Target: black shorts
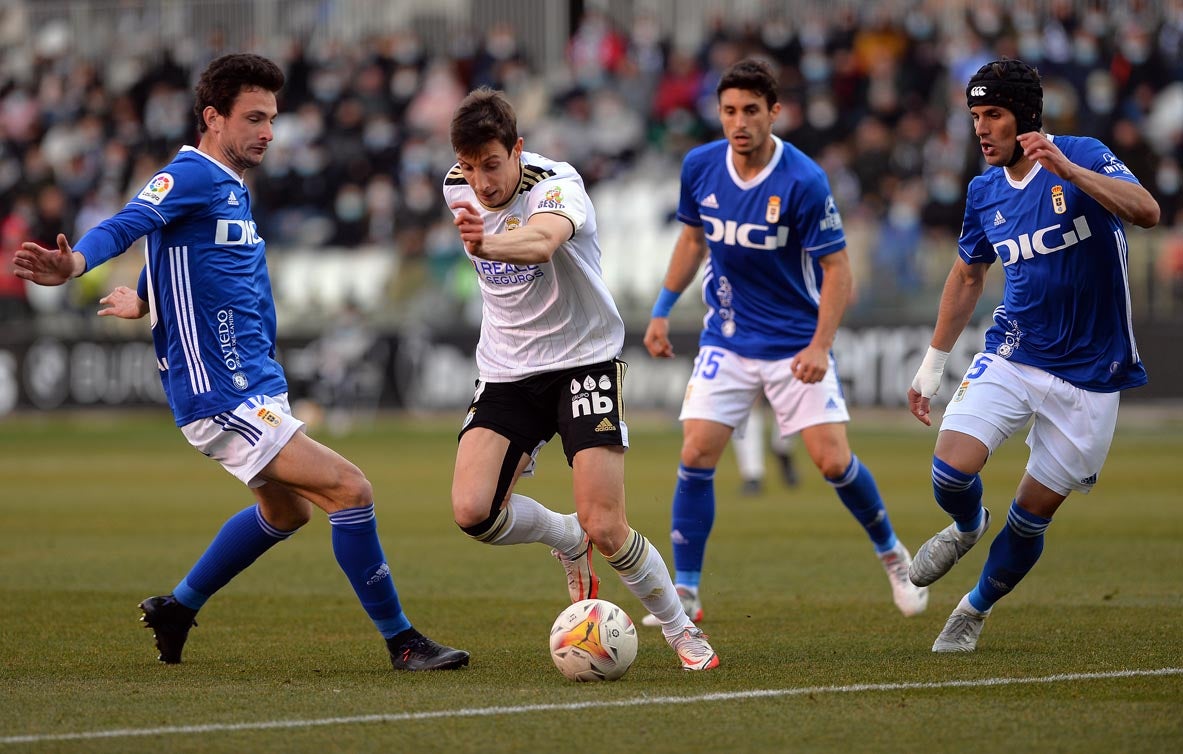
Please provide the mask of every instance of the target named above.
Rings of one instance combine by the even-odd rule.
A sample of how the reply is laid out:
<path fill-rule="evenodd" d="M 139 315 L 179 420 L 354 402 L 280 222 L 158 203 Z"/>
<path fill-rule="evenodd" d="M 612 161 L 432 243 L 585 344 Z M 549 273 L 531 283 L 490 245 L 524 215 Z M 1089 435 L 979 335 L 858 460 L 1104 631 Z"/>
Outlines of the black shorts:
<path fill-rule="evenodd" d="M 628 432 L 624 417 L 623 380 L 628 364 L 618 359 L 605 362 L 531 376 L 518 381 L 497 383 L 477 381 L 475 395 L 468 409 L 460 435 L 475 427 L 487 428 L 508 439 L 513 447 L 525 455 L 533 455 L 541 445 L 559 433 L 569 466 L 577 452 L 590 447 L 609 446 L 628 447 Z"/>

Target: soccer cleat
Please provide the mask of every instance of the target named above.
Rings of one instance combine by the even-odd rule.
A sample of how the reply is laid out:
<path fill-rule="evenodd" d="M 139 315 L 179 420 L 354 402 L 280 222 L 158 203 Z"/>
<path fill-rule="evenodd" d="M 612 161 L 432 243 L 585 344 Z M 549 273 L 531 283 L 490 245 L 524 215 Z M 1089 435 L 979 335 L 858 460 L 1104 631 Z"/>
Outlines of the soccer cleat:
<path fill-rule="evenodd" d="M 181 662 L 181 654 L 190 629 L 198 625 L 195 618 L 197 612 L 180 603 L 171 595 L 151 597 L 140 603 L 139 607 L 143 612 L 140 620 L 153 630 L 156 646 L 159 651 L 158 661 L 168 664 L 177 664 Z"/>
<path fill-rule="evenodd" d="M 386 642 L 390 654 L 392 665 L 395 670 L 417 671 L 458 669 L 469 664 L 470 652 L 442 645 L 423 635 L 416 632 L 415 636 L 407 640 L 399 646 L 393 646 L 393 638 Z"/>
<path fill-rule="evenodd" d="M 559 550 L 552 549 L 551 553 L 563 566 L 566 572 L 569 595 L 573 604 L 583 600 L 597 598 L 600 580 L 594 572 L 592 564 L 593 546 L 585 533 L 582 548 L 582 554 L 570 559 Z"/>
<path fill-rule="evenodd" d="M 684 670 L 709 670 L 715 668 L 720 664 L 718 656 L 709 643 L 707 635 L 700 629 L 692 625 L 685 629 L 677 636 L 671 638 L 667 637 L 667 641 L 678 655 Z"/>
<path fill-rule="evenodd" d="M 980 612 L 971 605 L 966 594 L 954 609 L 932 647 L 933 653 L 967 653 L 975 651 L 984 622 L 990 611 Z"/>
<path fill-rule="evenodd" d="M 755 478 L 743 480 L 740 492 L 744 497 L 753 497 L 761 495 L 763 491 L 763 483 L 761 479 Z"/>
<path fill-rule="evenodd" d="M 919 587 L 913 584 L 909 578 L 910 554 L 902 542 L 898 542 L 893 549 L 879 556 L 890 581 L 895 604 L 904 616 L 915 616 L 925 611 L 929 597 L 927 587 Z"/>
<path fill-rule="evenodd" d="M 956 524 L 951 524 L 924 543 L 913 558 L 908 571 L 909 580 L 916 586 L 928 586 L 944 576 L 981 538 L 989 528 L 990 516 L 988 509 L 983 508 L 983 521 L 976 532 L 962 532 L 957 529 Z"/>
<path fill-rule="evenodd" d="M 693 622 L 701 621 L 703 617 L 703 611 L 701 602 L 699 598 L 697 589 L 684 586 L 676 586 L 677 595 L 687 616 Z M 642 625 L 655 627 L 663 625 L 656 616 L 650 614 L 643 617 Z"/>

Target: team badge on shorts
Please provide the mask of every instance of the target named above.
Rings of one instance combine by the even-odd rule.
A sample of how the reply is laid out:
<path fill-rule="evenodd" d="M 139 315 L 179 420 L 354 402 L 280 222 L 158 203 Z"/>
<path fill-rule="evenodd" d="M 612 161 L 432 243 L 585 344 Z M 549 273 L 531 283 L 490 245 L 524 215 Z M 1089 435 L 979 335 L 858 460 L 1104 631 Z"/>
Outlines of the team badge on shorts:
<path fill-rule="evenodd" d="M 256 416 L 266 424 L 274 428 L 278 428 L 282 421 L 282 417 L 265 408 L 261 408 L 256 412 Z"/>
<path fill-rule="evenodd" d="M 963 399 L 970 385 L 970 381 L 964 380 L 960 385 L 953 398 L 952 397 L 952 402 L 958 402 Z"/>

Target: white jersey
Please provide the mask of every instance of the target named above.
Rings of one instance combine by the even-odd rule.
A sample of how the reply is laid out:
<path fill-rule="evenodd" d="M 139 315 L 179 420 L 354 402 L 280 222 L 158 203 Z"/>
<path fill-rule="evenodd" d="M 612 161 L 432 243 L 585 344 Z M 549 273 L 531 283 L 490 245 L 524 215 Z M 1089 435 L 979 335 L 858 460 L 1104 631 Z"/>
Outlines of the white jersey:
<path fill-rule="evenodd" d="M 526 224 L 534 213 L 556 213 L 569 220 L 574 230 L 570 238 L 559 246 L 549 263 L 517 265 L 469 257 L 477 273 L 483 301 L 481 333 L 476 353 L 480 379 L 493 382 L 515 381 L 533 375 L 611 360 L 621 353 L 625 325 L 602 277 L 596 215 L 581 177 L 570 164 L 553 161 L 537 154 L 522 152 L 521 183 L 511 199 L 503 206 L 490 208 L 481 203 L 456 164 L 448 173 L 442 189 L 447 205 L 466 200 L 478 209 L 487 235 L 509 232 Z"/>

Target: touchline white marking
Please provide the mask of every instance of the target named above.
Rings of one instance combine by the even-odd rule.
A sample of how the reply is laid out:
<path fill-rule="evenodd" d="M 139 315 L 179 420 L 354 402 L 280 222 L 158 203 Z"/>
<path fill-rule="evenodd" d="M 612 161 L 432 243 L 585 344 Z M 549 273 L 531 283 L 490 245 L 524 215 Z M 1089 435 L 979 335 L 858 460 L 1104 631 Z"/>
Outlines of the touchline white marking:
<path fill-rule="evenodd" d="M 689 696 L 635 697 L 627 699 L 494 707 L 489 707 L 297 720 L 285 720 L 130 729 L 0 737 L 0 744 L 32 743 L 75 740 L 88 740 L 165 735 L 303 728 L 370 723 L 385 723 L 450 718 L 498 716 L 550 711 L 574 711 L 598 708 L 667 705 L 825 694 L 954 688 L 971 688 L 1155 676 L 1183 675 L 1183 668 L 1161 668 L 1152 670 L 1127 670 L 1086 673 L 1073 673 L 1023 678 L 996 678 L 925 682 L 877 683 L 721 692 Z"/>

